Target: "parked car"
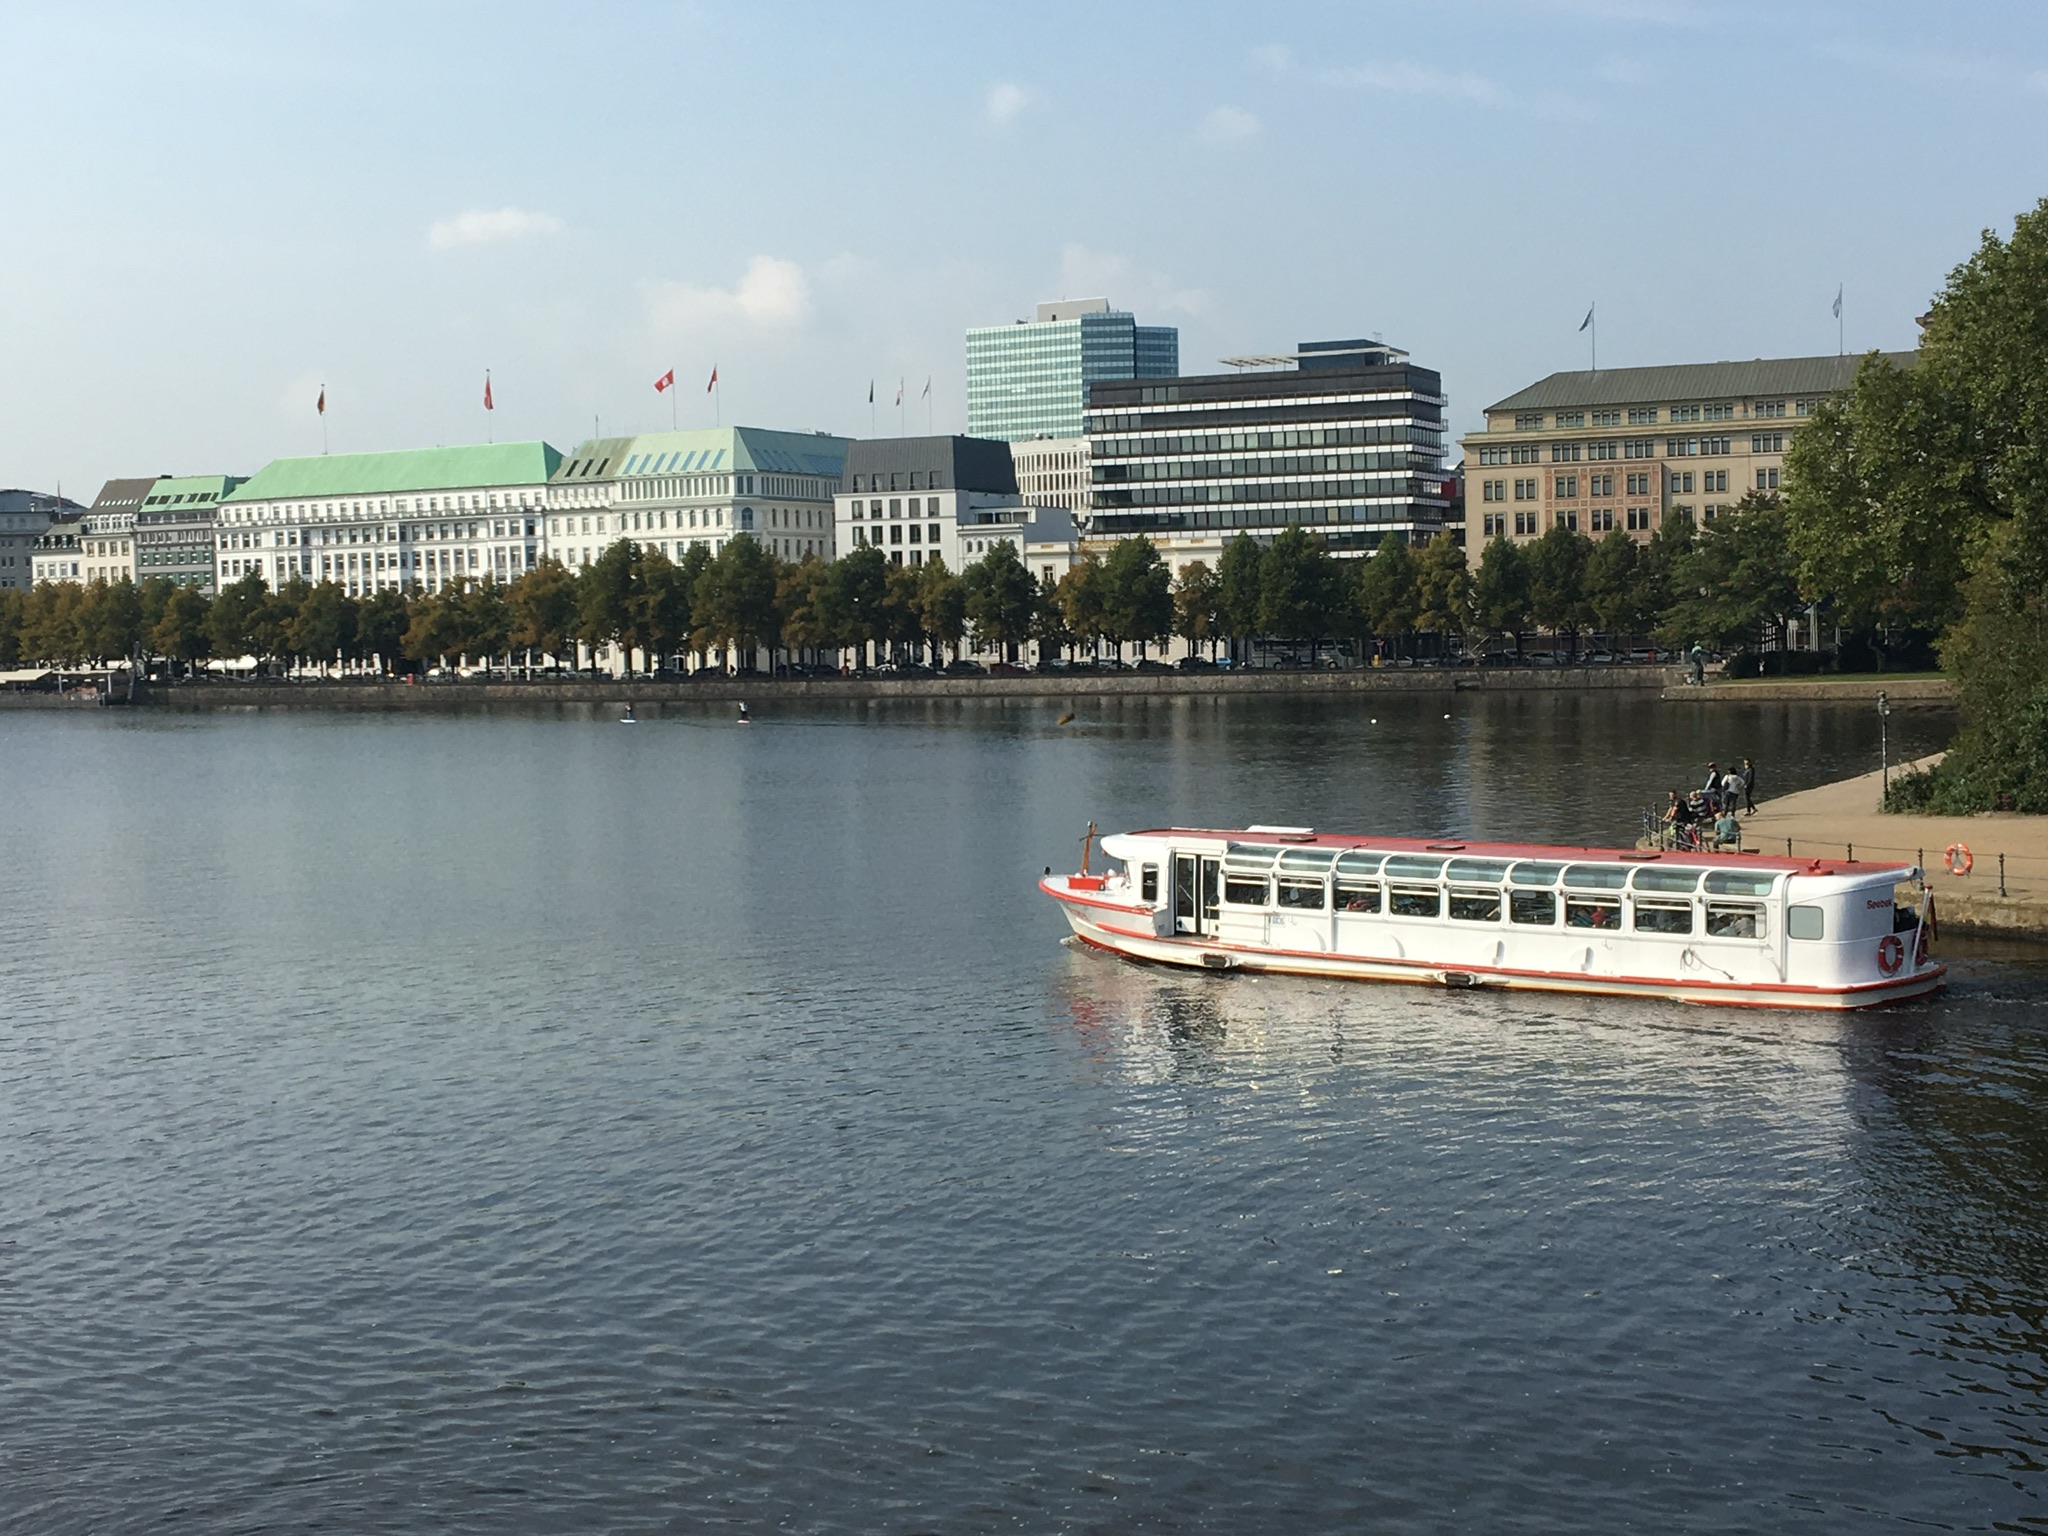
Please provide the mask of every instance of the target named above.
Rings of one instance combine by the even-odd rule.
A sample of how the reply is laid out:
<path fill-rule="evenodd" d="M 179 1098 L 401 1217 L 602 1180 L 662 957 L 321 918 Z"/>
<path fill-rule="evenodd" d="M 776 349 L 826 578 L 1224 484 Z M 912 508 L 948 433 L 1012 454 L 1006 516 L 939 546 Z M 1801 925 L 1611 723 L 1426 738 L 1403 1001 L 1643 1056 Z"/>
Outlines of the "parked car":
<path fill-rule="evenodd" d="M 1014 663 L 999 661 L 988 665 L 986 671 L 989 676 L 1019 677 L 1028 675 L 1027 669 Z"/>
<path fill-rule="evenodd" d="M 1184 672 L 1213 671 L 1218 669 L 1216 663 L 1202 657 L 1190 655 L 1182 658 L 1176 663 L 1177 669 Z"/>
<path fill-rule="evenodd" d="M 964 659 L 956 659 L 944 668 L 944 676 L 980 676 L 987 675 L 989 669 L 980 663 Z"/>

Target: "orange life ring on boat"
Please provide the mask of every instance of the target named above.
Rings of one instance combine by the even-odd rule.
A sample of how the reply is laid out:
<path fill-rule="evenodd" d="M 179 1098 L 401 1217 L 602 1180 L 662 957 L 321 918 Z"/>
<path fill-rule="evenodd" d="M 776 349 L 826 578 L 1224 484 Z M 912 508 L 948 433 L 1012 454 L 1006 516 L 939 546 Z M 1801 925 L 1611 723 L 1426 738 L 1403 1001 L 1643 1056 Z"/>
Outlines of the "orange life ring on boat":
<path fill-rule="evenodd" d="M 1894 933 L 1885 935 L 1880 941 L 1877 951 L 1877 961 L 1880 971 L 1887 976 L 1894 975 L 1900 970 L 1904 962 L 1905 952 L 1903 941 Z"/>
<path fill-rule="evenodd" d="M 1968 875 L 1973 867 L 1973 857 L 1967 845 L 1960 842 L 1950 844 L 1944 854 L 1944 864 L 1950 874 L 1957 876 Z"/>

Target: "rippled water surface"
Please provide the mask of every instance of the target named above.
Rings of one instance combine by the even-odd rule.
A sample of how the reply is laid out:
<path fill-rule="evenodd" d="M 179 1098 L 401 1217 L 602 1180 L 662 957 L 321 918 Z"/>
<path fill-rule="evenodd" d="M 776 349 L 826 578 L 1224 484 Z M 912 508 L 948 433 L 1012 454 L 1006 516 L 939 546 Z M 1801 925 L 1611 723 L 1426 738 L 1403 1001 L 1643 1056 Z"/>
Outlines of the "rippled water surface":
<path fill-rule="evenodd" d="M 1032 877 L 1073 861 L 1082 824 L 1309 822 L 1335 827 L 1586 839 L 1633 835 L 1639 808 L 1716 757 L 1753 751 L 1775 790 L 1870 766 L 1876 725 L 1860 710 L 1727 709 L 1540 697 L 1354 707 L 1173 701 L 1091 708 L 1061 729 L 1058 704 L 849 706 L 735 726 L 720 712 L 675 711 L 623 730 L 601 712 L 406 719 L 336 715 L 0 715 L 0 780 L 11 813 L 0 900 L 0 1530 L 1625 1531 L 2048 1529 L 2047 968 L 2024 952 L 1962 953 L 1951 993 L 1931 1005 L 1840 1019 L 1171 973 L 1070 949 Z M 1891 723 L 1900 755 L 1937 745 L 1947 722 L 1902 712 Z"/>

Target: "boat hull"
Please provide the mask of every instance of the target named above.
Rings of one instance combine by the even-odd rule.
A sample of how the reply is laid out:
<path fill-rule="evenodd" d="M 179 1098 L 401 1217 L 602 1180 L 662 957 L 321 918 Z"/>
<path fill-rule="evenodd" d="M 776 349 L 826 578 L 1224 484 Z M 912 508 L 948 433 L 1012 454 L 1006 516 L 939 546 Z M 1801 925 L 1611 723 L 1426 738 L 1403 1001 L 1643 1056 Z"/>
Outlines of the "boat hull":
<path fill-rule="evenodd" d="M 1734 981 L 1687 981 L 1668 978 L 1503 968 L 1411 958 L 1372 957 L 1325 951 L 1299 951 L 1225 941 L 1212 935 L 1157 934 L 1150 909 L 1075 894 L 1050 877 L 1039 887 L 1057 902 L 1076 938 L 1088 946 L 1132 959 L 1196 969 L 1284 974 L 1455 988 L 1639 997 L 1710 1005 L 1840 1011 L 1876 1007 L 1930 996 L 1945 987 L 1945 967 L 1932 962 L 1891 979 L 1833 987 Z"/>

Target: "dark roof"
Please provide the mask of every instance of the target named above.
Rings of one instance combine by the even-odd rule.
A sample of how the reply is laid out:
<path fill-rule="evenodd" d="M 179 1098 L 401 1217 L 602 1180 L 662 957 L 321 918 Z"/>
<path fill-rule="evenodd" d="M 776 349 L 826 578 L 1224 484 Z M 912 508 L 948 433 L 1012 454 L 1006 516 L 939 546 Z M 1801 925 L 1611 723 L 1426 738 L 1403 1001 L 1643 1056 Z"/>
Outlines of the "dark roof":
<path fill-rule="evenodd" d="M 1862 355 L 1813 357 L 1557 372 L 1486 408 L 1490 411 L 1783 396 L 1827 396 L 1851 384 Z M 1880 353 L 1897 367 L 1911 366 L 1916 352 Z"/>
<path fill-rule="evenodd" d="M 104 484 L 90 509 L 96 512 L 137 509 L 160 476 L 111 479 Z"/>
<path fill-rule="evenodd" d="M 1435 371 L 1402 361 L 1375 365 L 1317 365 L 1311 368 L 1275 368 L 1218 374 L 1123 380 L 1097 380 L 1088 385 L 1088 404 L 1091 410 L 1143 404 L 1148 391 L 1170 388 L 1176 392 L 1167 398 L 1178 403 L 1241 403 L 1268 399 L 1327 394 L 1338 391 L 1366 393 L 1404 389 L 1433 398 L 1441 394 L 1441 376 Z"/>
<path fill-rule="evenodd" d="M 41 493 L 18 488 L 0 489 L 0 513 L 40 513 L 52 516 L 82 514 L 86 509 L 73 501 L 47 493 Z"/>
<path fill-rule="evenodd" d="M 1019 494 L 1009 442 L 956 435 L 858 440 L 848 442 L 841 489 L 852 490 L 857 475 L 866 483 L 867 477 L 910 471 L 921 472 L 928 488 L 1013 495 Z"/>

